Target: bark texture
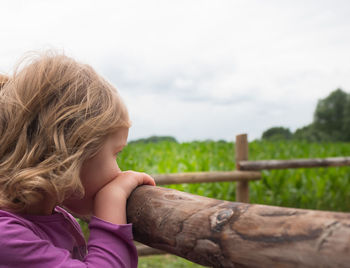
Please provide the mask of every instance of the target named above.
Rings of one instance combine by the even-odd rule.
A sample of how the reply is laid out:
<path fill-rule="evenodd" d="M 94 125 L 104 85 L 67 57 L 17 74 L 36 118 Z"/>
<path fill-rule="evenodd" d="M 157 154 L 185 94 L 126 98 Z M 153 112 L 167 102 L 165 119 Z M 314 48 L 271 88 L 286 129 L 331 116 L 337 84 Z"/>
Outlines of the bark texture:
<path fill-rule="evenodd" d="M 220 267 L 349 267 L 350 261 L 350 214 L 277 207 L 261 205 L 255 205 L 217 200 L 189 194 L 166 188 L 146 186 L 140 186 L 132 193 L 128 201 L 127 211 L 128 221 L 133 223 L 134 236 L 135 240 L 147 245 L 185 258 L 191 261 L 205 266 Z"/>
<path fill-rule="evenodd" d="M 257 180 L 261 179 L 261 173 L 254 171 L 212 171 L 210 172 L 190 172 L 184 173 L 162 174 L 156 174 L 152 175 L 158 185 L 174 184 L 189 183 L 200 183 L 211 182 L 234 181 L 244 181 Z"/>
<path fill-rule="evenodd" d="M 137 248 L 138 256 L 143 256 L 156 255 L 160 255 L 168 253 L 166 252 L 161 250 L 146 246 L 147 245 L 139 245 L 135 248 Z"/>

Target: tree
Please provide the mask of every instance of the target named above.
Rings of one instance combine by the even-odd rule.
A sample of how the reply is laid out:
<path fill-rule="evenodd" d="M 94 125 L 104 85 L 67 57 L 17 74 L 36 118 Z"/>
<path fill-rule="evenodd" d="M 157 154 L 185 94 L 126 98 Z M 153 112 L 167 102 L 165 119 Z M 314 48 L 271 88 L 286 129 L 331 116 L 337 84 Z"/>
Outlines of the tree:
<path fill-rule="evenodd" d="M 342 89 L 338 88 L 332 92 L 325 98 L 318 101 L 314 114 L 313 123 L 298 129 L 292 135 L 289 130 L 289 129 L 281 127 L 274 127 L 267 130 L 262 134 L 262 139 L 269 140 L 275 140 L 288 139 L 292 138 L 298 140 L 305 140 L 310 142 L 331 141 L 331 142 L 338 141 L 350 141 L 350 94 L 346 93 Z"/>
<path fill-rule="evenodd" d="M 344 141 L 350 141 L 350 96 L 348 93 L 347 98 L 347 99 L 344 111 L 343 127 L 343 131 Z"/>
<path fill-rule="evenodd" d="M 130 141 L 129 144 L 136 143 L 150 143 L 167 142 L 172 142 L 177 143 L 177 141 L 174 137 L 170 136 L 150 136 L 152 137 L 138 139 L 136 140 Z"/>
<path fill-rule="evenodd" d="M 296 130 L 293 135 L 293 139 L 306 141 L 311 142 L 317 142 L 327 140 L 329 139 L 328 135 L 324 134 L 323 132 L 317 131 L 313 123 L 303 127 Z"/>
<path fill-rule="evenodd" d="M 275 141 L 276 140 L 282 140 L 291 139 L 292 135 L 292 134 L 289 128 L 279 127 L 273 127 L 263 132 L 262 137 L 262 139 L 267 140 Z"/>
<path fill-rule="evenodd" d="M 340 89 L 337 89 L 324 99 L 319 100 L 314 114 L 314 121 L 312 125 L 313 131 L 319 132 L 322 140 L 335 141 L 342 141 L 349 140 L 350 136 L 348 124 L 350 120 L 350 103 L 348 94 Z"/>
<path fill-rule="evenodd" d="M 314 114 L 314 118 L 312 123 L 295 131 L 292 138 L 299 140 L 305 140 L 310 142 L 329 141 L 350 141 L 350 95 L 338 88 L 332 92 L 325 98 L 318 101 Z"/>
<path fill-rule="evenodd" d="M 315 129 L 326 134 L 330 140 L 343 140 L 343 129 L 345 114 L 345 109 L 347 105 L 347 93 L 338 88 L 337 90 L 333 91 L 329 96 L 324 99 L 319 100 L 314 114 L 314 125 Z"/>

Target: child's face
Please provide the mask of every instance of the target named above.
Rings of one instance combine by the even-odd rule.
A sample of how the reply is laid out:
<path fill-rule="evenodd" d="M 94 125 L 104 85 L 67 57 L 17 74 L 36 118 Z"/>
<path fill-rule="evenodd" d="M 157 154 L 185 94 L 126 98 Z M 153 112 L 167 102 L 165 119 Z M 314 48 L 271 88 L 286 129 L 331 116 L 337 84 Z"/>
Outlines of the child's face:
<path fill-rule="evenodd" d="M 85 161 L 82 166 L 80 174 L 80 178 L 85 189 L 85 197 L 81 200 L 65 200 L 63 204 L 71 210 L 76 213 L 83 215 L 91 214 L 93 207 L 93 200 L 96 193 L 115 178 L 121 171 L 116 160 L 117 154 L 123 149 L 127 142 L 128 134 L 128 128 L 120 128 L 117 132 L 109 136 L 101 149 L 95 156 Z"/>

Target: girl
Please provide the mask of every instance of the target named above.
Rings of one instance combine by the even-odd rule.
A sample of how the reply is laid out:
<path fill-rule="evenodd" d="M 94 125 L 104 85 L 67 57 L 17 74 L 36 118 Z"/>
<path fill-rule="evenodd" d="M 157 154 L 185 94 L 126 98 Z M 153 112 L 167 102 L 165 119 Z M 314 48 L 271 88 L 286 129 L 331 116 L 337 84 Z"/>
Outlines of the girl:
<path fill-rule="evenodd" d="M 130 122 L 127 110 L 116 90 L 89 66 L 81 64 L 68 57 L 51 53 L 47 53 L 35 58 L 25 66 L 17 69 L 11 77 L 1 76 L 0 83 L 0 267 L 137 267 L 137 253 L 132 241 L 132 225 L 126 223 L 126 201 L 133 189 L 142 184 L 156 185 L 154 180 L 147 174 L 130 171 L 121 172 L 116 161 L 116 156 L 126 144 Z M 74 218 L 62 206 L 81 216 L 91 215 L 90 228 L 90 237 L 86 247 L 80 226 Z"/>

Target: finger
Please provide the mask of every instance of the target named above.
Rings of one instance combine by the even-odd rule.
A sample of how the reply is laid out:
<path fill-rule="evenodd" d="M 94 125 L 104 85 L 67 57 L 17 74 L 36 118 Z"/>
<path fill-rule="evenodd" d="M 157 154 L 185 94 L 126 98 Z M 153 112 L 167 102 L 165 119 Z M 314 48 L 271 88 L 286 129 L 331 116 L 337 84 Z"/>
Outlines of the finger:
<path fill-rule="evenodd" d="M 154 178 L 153 178 L 149 175 L 145 173 L 143 173 L 144 177 L 144 181 L 143 184 L 152 185 L 152 186 L 156 186 L 156 184 Z"/>
<path fill-rule="evenodd" d="M 143 184 L 154 186 L 156 186 L 156 184 L 153 178 L 145 180 L 144 180 Z"/>
<path fill-rule="evenodd" d="M 156 184 L 154 180 L 151 176 L 146 173 L 141 172 L 137 172 L 129 170 L 121 172 L 128 176 L 130 176 L 136 178 L 137 184 L 138 185 L 143 185 L 143 184 L 155 186 Z"/>

